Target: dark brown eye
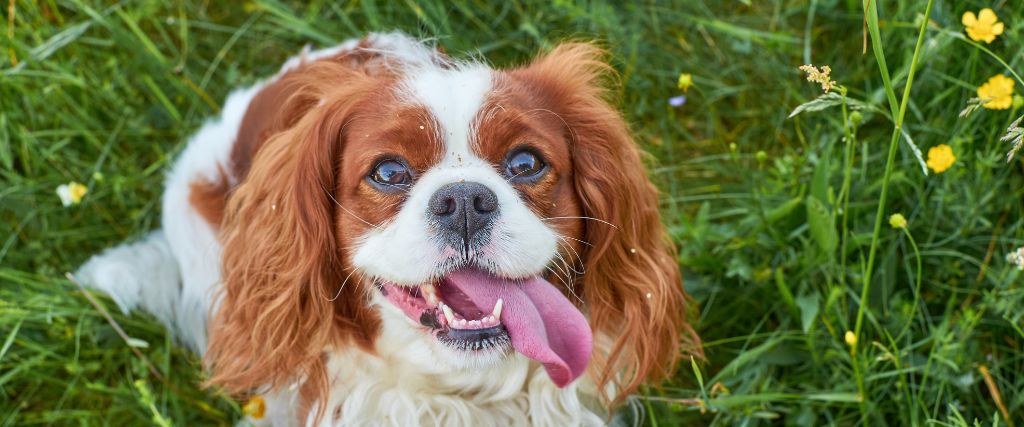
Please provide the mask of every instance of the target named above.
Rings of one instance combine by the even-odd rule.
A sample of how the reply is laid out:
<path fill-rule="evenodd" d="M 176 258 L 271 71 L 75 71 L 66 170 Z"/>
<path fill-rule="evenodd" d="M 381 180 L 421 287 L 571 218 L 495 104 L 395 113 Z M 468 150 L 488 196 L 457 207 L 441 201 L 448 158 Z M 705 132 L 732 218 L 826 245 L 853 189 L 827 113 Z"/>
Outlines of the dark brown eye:
<path fill-rule="evenodd" d="M 371 180 L 378 184 L 388 187 L 402 187 L 411 184 L 412 179 L 412 175 L 408 167 L 404 163 L 390 159 L 379 162 L 369 176 Z"/>
<path fill-rule="evenodd" d="M 506 165 L 506 173 L 510 179 L 528 179 L 538 176 L 544 170 L 546 165 L 534 152 L 527 150 L 521 150 L 509 156 Z"/>

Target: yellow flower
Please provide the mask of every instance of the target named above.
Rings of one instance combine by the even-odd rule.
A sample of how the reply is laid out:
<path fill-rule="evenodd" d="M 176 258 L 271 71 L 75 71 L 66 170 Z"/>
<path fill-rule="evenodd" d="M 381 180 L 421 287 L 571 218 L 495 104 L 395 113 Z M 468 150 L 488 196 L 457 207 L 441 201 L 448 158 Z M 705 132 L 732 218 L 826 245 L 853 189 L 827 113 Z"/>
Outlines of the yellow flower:
<path fill-rule="evenodd" d="M 983 41 L 989 44 L 999 35 L 1003 33 L 1004 29 L 1004 24 L 998 21 L 998 17 L 991 8 L 983 8 L 976 17 L 976 15 L 970 11 L 965 12 L 962 16 L 962 22 L 969 37 L 975 41 Z"/>
<path fill-rule="evenodd" d="M 88 190 L 87 187 L 80 183 L 73 181 L 67 184 L 63 184 L 57 187 L 56 192 L 62 203 L 65 207 L 80 203 L 82 199 Z"/>
<path fill-rule="evenodd" d="M 947 170 L 955 163 L 956 159 L 951 148 L 945 144 L 941 144 L 937 146 L 931 147 L 928 152 L 927 166 L 936 173 L 941 173 Z"/>
<path fill-rule="evenodd" d="M 681 89 L 685 94 L 688 90 L 693 84 L 693 79 L 691 74 L 687 73 L 680 73 L 677 84 L 679 89 Z"/>
<path fill-rule="evenodd" d="M 1013 103 L 1013 97 L 1015 81 L 1007 76 L 1001 74 L 992 77 L 985 83 L 977 89 L 977 95 L 981 100 L 982 106 L 989 109 L 1002 110 L 1010 108 Z"/>
<path fill-rule="evenodd" d="M 900 213 L 897 213 L 890 216 L 889 222 L 892 227 L 897 229 L 906 228 L 907 224 L 906 218 Z"/>
<path fill-rule="evenodd" d="M 857 343 L 857 337 L 853 331 L 852 331 L 847 330 L 844 337 L 846 343 L 850 346 L 852 347 L 856 345 Z"/>
<path fill-rule="evenodd" d="M 262 419 L 265 415 L 266 405 L 264 399 L 260 396 L 254 396 L 244 405 L 242 409 L 245 414 L 256 420 Z"/>

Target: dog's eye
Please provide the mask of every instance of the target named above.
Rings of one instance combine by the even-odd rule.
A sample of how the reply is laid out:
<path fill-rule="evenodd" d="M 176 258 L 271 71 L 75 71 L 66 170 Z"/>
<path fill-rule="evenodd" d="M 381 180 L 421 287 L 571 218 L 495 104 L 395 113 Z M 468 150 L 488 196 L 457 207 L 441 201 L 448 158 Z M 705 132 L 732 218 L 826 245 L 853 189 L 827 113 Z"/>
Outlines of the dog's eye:
<path fill-rule="evenodd" d="M 396 160 L 384 160 L 377 164 L 369 176 L 373 181 L 386 187 L 395 186 L 405 186 L 410 184 L 412 179 L 412 175 L 408 167 L 404 164 Z"/>
<path fill-rule="evenodd" d="M 534 152 L 527 150 L 521 150 L 509 156 L 506 165 L 506 172 L 509 179 L 528 178 L 534 177 L 540 174 L 544 169 L 546 165 Z"/>

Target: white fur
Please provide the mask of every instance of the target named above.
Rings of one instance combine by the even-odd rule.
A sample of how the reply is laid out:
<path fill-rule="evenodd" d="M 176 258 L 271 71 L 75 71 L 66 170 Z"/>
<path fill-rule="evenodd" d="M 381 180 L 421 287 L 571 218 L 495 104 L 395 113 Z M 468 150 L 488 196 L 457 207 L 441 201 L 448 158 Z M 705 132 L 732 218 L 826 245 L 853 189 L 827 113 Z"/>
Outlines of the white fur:
<path fill-rule="evenodd" d="M 604 424 L 598 413 L 583 404 L 576 383 L 560 390 L 550 381 L 542 367 L 517 353 L 490 355 L 487 360 L 468 358 L 440 346 L 394 306 L 374 294 L 373 303 L 380 311 L 384 322 L 374 355 L 353 347 L 325 349 L 332 386 L 326 401 L 315 402 L 329 414 L 320 425 L 465 425 L 480 426 L 541 425 L 558 426 Z M 493 235 L 491 269 L 513 277 L 540 273 L 556 252 L 555 234 L 534 215 L 500 174 L 473 153 L 473 129 L 491 83 L 491 71 L 481 64 L 441 68 L 443 60 L 429 47 L 400 33 L 368 35 L 373 50 L 387 53 L 386 65 L 407 69 L 411 77 L 406 86 L 409 101 L 424 104 L 441 124 L 447 151 L 443 162 L 423 175 L 411 193 L 404 209 L 392 222 L 362 238 L 353 263 L 365 273 L 402 283 L 419 283 L 440 273 L 432 270 L 444 252 L 428 239 L 424 220 L 426 201 L 440 185 L 461 180 L 472 180 L 490 187 L 500 199 L 501 219 Z M 213 230 L 188 202 L 189 185 L 196 180 L 218 180 L 220 171 L 230 171 L 229 156 L 243 116 L 254 96 L 267 84 L 263 82 L 230 94 L 220 117 L 207 123 L 193 136 L 168 175 L 163 200 L 163 228 L 136 243 L 122 245 L 95 256 L 76 273 L 82 281 L 110 294 L 123 311 L 144 308 L 174 330 L 180 340 L 201 354 L 206 349 L 206 317 L 217 304 L 211 296 L 220 284 L 220 245 Z M 266 394 L 267 417 L 251 421 L 260 425 L 298 425 L 296 386 Z M 285 63 L 272 81 L 299 64 L 357 47 L 357 41 L 349 41 L 333 48 L 310 52 L 306 50 Z M 236 177 L 227 176 L 233 186 Z"/>
<path fill-rule="evenodd" d="M 402 426 L 556 426 L 605 425 L 600 416 L 582 405 L 575 383 L 561 390 L 551 382 L 543 368 L 515 352 L 483 370 L 476 367 L 456 367 L 460 363 L 436 359 L 431 343 L 422 338 L 423 333 L 402 313 L 382 298 L 376 297 L 373 303 L 380 308 L 384 324 L 376 347 L 383 357 L 368 357 L 363 353 L 351 350 L 332 353 L 328 368 L 336 374 L 327 413 L 341 416 L 332 422 L 338 425 L 366 426 L 375 425 Z M 333 425 L 327 421 L 321 425 Z"/>
<path fill-rule="evenodd" d="M 440 245 L 429 231 L 428 204 L 433 194 L 444 185 L 456 182 L 477 182 L 491 189 L 497 197 L 500 215 L 494 226 L 491 239 L 480 259 L 493 273 L 508 277 L 525 277 L 540 274 L 557 254 L 557 234 L 528 208 L 516 191 L 496 169 L 475 153 L 475 131 L 483 106 L 492 83 L 492 71 L 483 64 L 453 64 L 450 69 L 428 66 L 417 68 L 404 83 L 402 89 L 409 103 L 425 106 L 439 124 L 438 132 L 446 147 L 443 160 L 420 177 L 411 191 L 399 214 L 390 222 L 374 229 L 364 237 L 353 257 L 353 265 L 373 277 L 398 284 L 415 285 L 429 282 L 444 275 L 444 261 L 457 255 L 454 250 Z"/>
<path fill-rule="evenodd" d="M 77 279 L 109 294 L 122 311 L 126 313 L 141 307 L 167 325 L 174 326 L 177 312 L 177 295 L 180 279 L 178 267 L 163 231 L 158 230 L 149 234 L 138 241 L 111 248 L 93 257 L 78 270 L 75 275 Z"/>

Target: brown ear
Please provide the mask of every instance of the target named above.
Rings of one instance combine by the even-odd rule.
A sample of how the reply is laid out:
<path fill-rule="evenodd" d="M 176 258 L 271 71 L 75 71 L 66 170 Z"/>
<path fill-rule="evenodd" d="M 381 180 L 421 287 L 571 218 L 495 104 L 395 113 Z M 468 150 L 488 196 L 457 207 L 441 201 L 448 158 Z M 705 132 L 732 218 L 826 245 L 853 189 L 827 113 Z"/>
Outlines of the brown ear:
<path fill-rule="evenodd" d="M 367 306 L 365 292 L 356 285 L 341 287 L 345 278 L 336 226 L 335 194 L 340 160 L 343 124 L 360 92 L 372 86 L 367 77 L 335 64 L 315 64 L 302 72 L 286 77 L 294 93 L 283 107 L 287 129 L 270 137 L 257 151 L 246 179 L 230 194 L 221 235 L 223 246 L 222 267 L 223 289 L 210 330 L 210 345 L 205 357 L 213 373 L 209 382 L 240 394 L 266 385 L 272 389 L 303 379 L 306 397 L 318 396 L 328 388 L 322 351 L 333 343 L 348 338 L 369 349 L 380 321 Z"/>
<path fill-rule="evenodd" d="M 612 226 L 596 221 L 585 221 L 585 241 L 590 244 L 585 253 L 584 298 L 595 335 L 594 374 L 601 391 L 612 380 L 618 391 L 612 402 L 619 402 L 645 381 L 657 382 L 671 375 L 682 352 L 701 355 L 699 339 L 687 321 L 688 302 L 683 290 L 675 250 L 660 221 L 657 189 L 646 176 L 640 152 L 620 114 L 605 100 L 611 68 L 605 61 L 606 53 L 590 43 L 567 43 L 559 46 L 524 69 L 535 84 L 540 84 L 568 126 L 567 137 L 571 138 L 576 191 L 580 198 L 585 216 L 609 222 Z"/>

